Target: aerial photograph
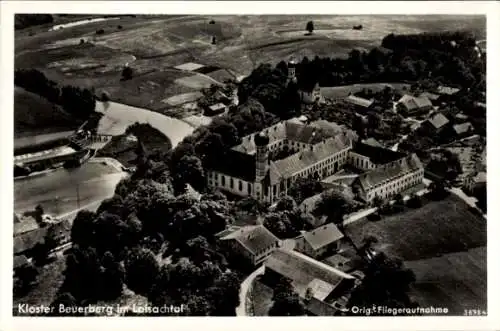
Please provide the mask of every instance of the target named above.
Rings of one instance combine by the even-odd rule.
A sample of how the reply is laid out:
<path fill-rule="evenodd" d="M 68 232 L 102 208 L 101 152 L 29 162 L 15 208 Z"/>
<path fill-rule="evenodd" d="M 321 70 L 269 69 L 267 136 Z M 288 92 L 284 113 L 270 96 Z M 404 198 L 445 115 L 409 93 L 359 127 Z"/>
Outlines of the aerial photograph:
<path fill-rule="evenodd" d="M 486 113 L 486 17 L 482 15 L 277 15 L 53 14 L 30 13 L 14 15 L 14 131 L 13 316 L 426 316 L 488 316 L 487 298 Z"/>

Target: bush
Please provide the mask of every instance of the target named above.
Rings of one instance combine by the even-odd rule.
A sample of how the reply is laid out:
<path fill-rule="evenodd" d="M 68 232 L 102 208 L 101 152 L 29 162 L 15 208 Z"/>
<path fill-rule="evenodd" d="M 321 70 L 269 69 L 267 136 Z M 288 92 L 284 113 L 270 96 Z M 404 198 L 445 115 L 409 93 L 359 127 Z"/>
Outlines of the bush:
<path fill-rule="evenodd" d="M 122 79 L 125 80 L 130 80 L 133 76 L 133 69 L 130 67 L 128 66 L 124 68 L 122 72 Z"/>
<path fill-rule="evenodd" d="M 96 35 L 99 35 L 104 34 L 104 30 L 102 29 L 100 29 L 96 31 Z"/>
<path fill-rule="evenodd" d="M 407 206 L 411 208 L 420 208 L 422 205 L 422 201 L 421 197 L 415 194 L 413 194 L 409 200 L 407 202 Z"/>
<path fill-rule="evenodd" d="M 118 25 L 117 27 L 120 31 L 123 27 L 121 25 Z"/>

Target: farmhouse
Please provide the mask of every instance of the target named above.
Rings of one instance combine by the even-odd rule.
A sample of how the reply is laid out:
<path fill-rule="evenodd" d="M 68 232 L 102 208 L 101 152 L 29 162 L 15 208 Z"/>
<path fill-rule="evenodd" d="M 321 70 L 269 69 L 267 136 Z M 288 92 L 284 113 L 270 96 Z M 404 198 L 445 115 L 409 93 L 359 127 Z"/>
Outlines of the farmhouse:
<path fill-rule="evenodd" d="M 211 116 L 213 115 L 217 115 L 225 112 L 227 108 L 225 104 L 221 103 L 218 103 L 207 107 L 206 111 L 206 114 Z"/>
<path fill-rule="evenodd" d="M 436 93 L 440 95 L 445 95 L 450 96 L 454 95 L 460 91 L 460 89 L 447 86 L 438 86 Z"/>
<path fill-rule="evenodd" d="M 433 108 L 432 102 L 425 96 L 416 97 L 406 94 L 399 99 L 396 104 L 396 109 L 400 112 L 406 116 L 414 116 L 422 114 L 427 112 Z"/>
<path fill-rule="evenodd" d="M 304 232 L 294 240 L 296 241 L 295 249 L 300 252 L 316 259 L 318 259 L 328 254 L 334 253 L 338 250 L 340 241 L 344 236 L 333 223 L 328 223 L 330 224 L 323 225 L 309 232 Z"/>
<path fill-rule="evenodd" d="M 243 258 L 253 265 L 257 265 L 263 262 L 274 250 L 280 246 L 280 240 L 262 225 L 257 225 L 255 226 L 246 226 L 241 228 L 237 228 L 225 230 L 216 235 L 219 239 L 219 244 L 225 247 L 227 251 L 238 256 Z"/>
<path fill-rule="evenodd" d="M 269 257 L 265 263 L 265 272 L 264 276 L 267 282 L 272 283 L 276 283 L 283 277 L 291 282 L 293 288 L 304 301 L 307 310 L 309 314 L 319 316 L 335 316 L 344 306 L 339 302 L 344 302 L 345 296 L 350 292 L 357 282 L 357 278 L 307 256 L 296 251 L 290 250 L 278 249 Z"/>
<path fill-rule="evenodd" d="M 421 97 L 425 97 L 429 99 L 433 104 L 434 105 L 436 105 L 440 103 L 440 95 L 428 92 L 424 92 L 419 95 Z"/>
<path fill-rule="evenodd" d="M 367 99 L 356 96 L 352 94 L 350 94 L 345 98 L 345 102 L 355 107 L 356 111 L 361 112 L 365 112 L 372 108 L 374 103 L 374 99 Z"/>
<path fill-rule="evenodd" d="M 360 143 L 355 143 L 355 137 L 347 131 L 335 134 L 335 131 L 319 129 L 314 125 L 302 123 L 295 121 L 283 121 L 265 129 L 259 133 L 249 135 L 242 138 L 242 143 L 226 151 L 225 158 L 207 170 L 207 178 L 209 187 L 216 188 L 240 196 L 251 196 L 259 200 L 273 204 L 282 193 L 286 193 L 296 179 L 300 177 L 313 177 L 320 179 L 330 176 L 338 171 L 345 165 L 349 164 L 361 170 L 370 170 L 393 161 L 404 158 L 405 154 Z M 285 148 L 294 153 L 285 158 L 272 161 L 270 155 L 278 152 Z"/>
<path fill-rule="evenodd" d="M 470 122 L 465 122 L 465 123 L 453 125 L 453 129 L 454 133 L 457 137 L 461 137 L 466 136 L 472 132 L 473 132 L 474 128 Z"/>
<path fill-rule="evenodd" d="M 321 89 L 318 83 L 316 82 L 314 83 L 308 84 L 304 84 L 299 88 L 299 92 L 300 98 L 302 102 L 307 104 L 318 103 L 323 103 L 324 99 L 322 95 L 321 94 Z"/>
<path fill-rule="evenodd" d="M 482 186 L 485 186 L 487 181 L 487 176 L 486 172 L 478 172 L 470 175 L 465 178 L 464 177 L 463 186 L 465 191 L 469 193 L 473 193 Z"/>
<path fill-rule="evenodd" d="M 428 133 L 432 134 L 436 134 L 442 131 L 449 122 L 449 121 L 443 114 L 439 113 L 435 113 L 435 114 L 421 124 L 421 125 Z"/>

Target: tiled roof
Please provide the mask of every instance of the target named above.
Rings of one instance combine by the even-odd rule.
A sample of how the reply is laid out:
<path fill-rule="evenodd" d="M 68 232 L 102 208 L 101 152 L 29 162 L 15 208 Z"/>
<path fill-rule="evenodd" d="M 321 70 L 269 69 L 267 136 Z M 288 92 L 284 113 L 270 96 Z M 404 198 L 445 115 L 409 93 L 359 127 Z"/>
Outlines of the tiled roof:
<path fill-rule="evenodd" d="M 439 95 L 428 92 L 424 92 L 420 94 L 421 98 L 423 95 L 423 97 L 427 97 L 429 99 L 433 101 L 437 100 L 439 97 Z"/>
<path fill-rule="evenodd" d="M 372 138 L 370 138 L 363 140 L 362 143 L 370 146 L 380 148 L 384 148 L 382 144 L 379 143 L 376 139 Z"/>
<path fill-rule="evenodd" d="M 372 105 L 374 101 L 373 99 L 368 100 L 351 94 L 345 99 L 348 102 L 357 106 L 368 108 L 368 107 L 372 106 Z"/>
<path fill-rule="evenodd" d="M 262 225 L 257 225 L 255 226 L 249 226 L 240 228 L 225 236 L 220 239 L 223 240 L 229 240 L 233 239 L 237 241 L 245 248 L 253 254 L 257 254 L 261 251 L 266 249 L 279 242 L 279 239 L 275 236 L 266 228 Z"/>
<path fill-rule="evenodd" d="M 434 128 L 438 129 L 442 127 L 448 123 L 449 121 L 444 115 L 440 113 L 437 113 L 427 120 L 426 121 L 431 124 Z"/>
<path fill-rule="evenodd" d="M 24 265 L 30 264 L 29 263 L 29 261 L 25 255 L 16 255 L 18 256 L 14 256 L 13 263 L 13 265 L 14 269 L 15 269 Z"/>
<path fill-rule="evenodd" d="M 334 123 L 326 121 L 317 121 L 310 124 L 301 123 L 298 119 L 293 119 L 289 121 L 284 121 L 276 124 L 261 131 L 264 134 L 269 138 L 269 145 L 279 141 L 287 139 L 286 140 L 310 144 L 313 144 L 335 135 L 343 131 L 351 131 L 349 130 L 342 130 L 345 128 Z M 254 134 L 243 137 L 241 144 L 234 147 L 231 149 L 250 154 L 255 153 L 255 149 Z"/>
<path fill-rule="evenodd" d="M 308 284 L 308 288 L 310 288 L 312 293 L 312 296 L 317 299 L 323 302 L 334 289 L 333 285 L 320 279 L 316 278 L 315 278 Z"/>
<path fill-rule="evenodd" d="M 225 150 L 224 158 L 221 158 L 220 162 L 214 165 L 211 170 L 213 170 L 237 178 L 250 182 L 254 182 L 256 173 L 255 164 L 255 155 L 246 154 L 232 149 Z"/>
<path fill-rule="evenodd" d="M 223 103 L 219 103 L 209 106 L 210 109 L 213 110 L 213 111 L 222 109 L 226 107 Z"/>
<path fill-rule="evenodd" d="M 449 86 L 439 86 L 437 89 L 437 93 L 440 94 L 452 95 L 455 94 L 461 90 L 457 88 L 447 87 Z"/>
<path fill-rule="evenodd" d="M 323 247 L 339 240 L 345 236 L 339 231 L 339 230 L 335 224 L 329 223 L 311 231 L 303 233 L 304 238 L 314 250 L 322 249 Z"/>
<path fill-rule="evenodd" d="M 44 228 L 40 228 L 14 236 L 14 254 L 19 254 L 34 248 L 37 243 L 43 243 L 47 229 L 45 226 Z"/>
<path fill-rule="evenodd" d="M 465 122 L 467 123 L 458 124 L 453 126 L 453 128 L 456 134 L 461 134 L 466 133 L 471 130 L 473 130 L 473 127 L 471 123 L 469 122 Z"/>
<path fill-rule="evenodd" d="M 409 111 L 411 111 L 419 109 L 428 107 L 432 107 L 432 104 L 430 100 L 426 96 L 422 96 L 416 97 L 409 95 L 406 94 L 398 100 L 398 103 L 402 103 L 407 109 Z"/>
<path fill-rule="evenodd" d="M 301 209 L 303 206 L 307 206 L 307 209 L 313 212 L 316 207 L 316 204 L 321 200 L 322 194 L 317 194 L 305 199 L 304 199 L 302 203 L 300 205 Z"/>
<path fill-rule="evenodd" d="M 406 156 L 406 154 L 381 147 L 376 147 L 365 142 L 361 142 L 354 145 L 352 152 L 368 157 L 372 163 L 377 164 L 386 164 L 393 161 L 398 160 Z"/>
<path fill-rule="evenodd" d="M 269 256 L 265 263 L 266 268 L 270 269 L 278 273 L 292 281 L 292 285 L 300 296 L 304 297 L 306 291 L 311 281 L 315 279 L 319 279 L 330 284 L 335 288 L 344 279 L 354 279 L 354 277 L 341 271 L 307 256 L 296 251 L 291 250 L 277 249 Z"/>
<path fill-rule="evenodd" d="M 359 176 L 354 183 L 359 183 L 365 191 L 370 189 L 374 187 L 379 184 L 397 177 L 407 172 L 412 172 L 423 168 L 422 164 L 416 154 L 411 154 L 405 158 L 398 160 L 377 168 L 371 170 Z"/>
<path fill-rule="evenodd" d="M 282 178 L 287 178 L 300 171 L 319 162 L 336 153 L 350 146 L 351 144 L 350 140 L 345 135 L 339 135 L 335 137 L 327 139 L 321 142 L 316 144 L 305 150 L 292 155 L 287 158 L 274 162 Z"/>
<path fill-rule="evenodd" d="M 15 219 L 16 217 L 18 221 L 14 222 L 14 235 L 17 235 L 22 233 L 29 232 L 35 230 L 39 228 L 38 224 L 33 216 L 24 216 L 24 215 L 20 217 L 16 215 L 15 214 Z"/>

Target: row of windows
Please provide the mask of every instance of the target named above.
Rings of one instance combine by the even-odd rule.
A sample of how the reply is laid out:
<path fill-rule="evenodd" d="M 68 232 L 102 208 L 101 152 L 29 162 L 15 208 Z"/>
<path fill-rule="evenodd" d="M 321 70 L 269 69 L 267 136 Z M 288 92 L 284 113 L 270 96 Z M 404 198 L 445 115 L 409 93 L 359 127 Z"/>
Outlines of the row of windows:
<path fill-rule="evenodd" d="M 387 196 L 387 194 L 394 194 L 402 191 L 406 189 L 419 183 L 420 177 L 421 172 L 419 172 L 401 180 L 399 180 L 388 185 L 380 188 L 376 188 L 372 190 L 368 195 L 369 200 L 373 196 L 381 194 L 384 196 Z"/>
<path fill-rule="evenodd" d="M 217 175 L 217 174 L 214 173 L 214 178 L 216 178 L 215 180 L 213 180 L 209 178 L 209 185 L 214 186 L 218 186 L 219 182 L 217 179 Z M 242 192 L 244 191 L 244 182 L 241 180 L 237 180 L 237 186 L 239 191 Z M 230 189 L 235 189 L 235 182 L 234 178 L 230 177 L 229 178 L 229 185 Z M 252 187 L 251 183 L 246 183 L 246 186 L 247 194 L 250 195 L 252 194 Z M 219 175 L 219 176 L 221 180 L 221 186 L 225 187 L 226 185 L 226 176 L 224 175 Z"/>
<path fill-rule="evenodd" d="M 371 188 L 373 190 L 386 185 L 387 183 L 391 182 L 393 183 L 388 186 L 392 185 L 396 185 L 398 183 L 406 183 L 423 176 L 423 170 L 419 170 L 419 171 L 409 176 L 408 175 L 407 173 L 404 173 L 396 177 L 385 180 L 385 181 L 378 184 Z M 399 177 L 401 178 L 396 182 L 395 180 Z M 408 176 L 409 177 L 404 177 L 404 176 Z M 404 178 L 402 180 L 401 177 L 402 177 Z"/>

